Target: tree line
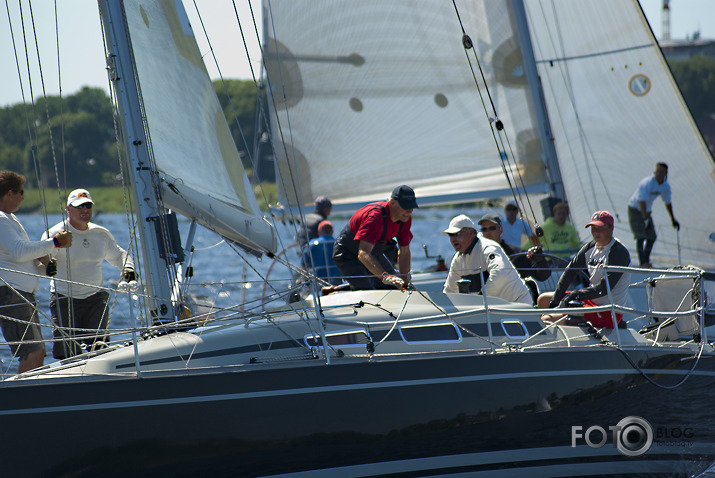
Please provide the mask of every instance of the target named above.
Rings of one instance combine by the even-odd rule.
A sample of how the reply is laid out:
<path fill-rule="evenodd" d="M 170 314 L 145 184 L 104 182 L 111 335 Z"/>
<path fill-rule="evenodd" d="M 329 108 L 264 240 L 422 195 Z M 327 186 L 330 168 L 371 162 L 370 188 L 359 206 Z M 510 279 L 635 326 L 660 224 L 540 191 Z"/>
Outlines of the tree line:
<path fill-rule="evenodd" d="M 28 178 L 28 187 L 57 187 L 57 183 L 64 188 L 110 186 L 120 184 L 120 167 L 111 102 L 104 89 L 85 87 L 78 92 L 66 97 L 53 96 L 38 99 L 34 105 L 18 104 L 0 108 L 0 169 L 8 169 L 20 172 Z M 265 143 L 259 158 L 254 158 L 257 141 L 259 103 L 255 85 L 249 80 L 214 81 L 214 86 L 245 167 L 249 173 L 255 168 L 251 161 L 256 162 L 258 176 L 261 181 L 274 181 L 275 176 L 270 160 L 271 154 Z M 715 111 L 715 59 L 698 56 L 668 63 L 695 121 L 699 123 Z"/>

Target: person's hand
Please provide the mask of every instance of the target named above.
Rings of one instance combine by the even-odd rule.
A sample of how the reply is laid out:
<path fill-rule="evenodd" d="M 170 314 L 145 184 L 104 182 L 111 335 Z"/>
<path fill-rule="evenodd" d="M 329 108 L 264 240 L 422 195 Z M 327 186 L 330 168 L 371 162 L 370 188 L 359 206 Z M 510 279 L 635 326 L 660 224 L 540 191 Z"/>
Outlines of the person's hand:
<path fill-rule="evenodd" d="M 673 217 L 672 222 L 672 227 L 679 231 L 680 227 L 680 226 L 679 222 L 675 219 Z"/>
<path fill-rule="evenodd" d="M 121 280 L 123 280 L 126 282 L 130 282 L 135 280 L 135 271 L 131 269 L 124 269 L 121 275 Z"/>
<path fill-rule="evenodd" d="M 403 290 L 405 290 L 407 286 L 405 282 L 400 277 L 393 275 L 383 274 L 382 279 L 382 283 Z"/>
<path fill-rule="evenodd" d="M 532 246 L 527 252 L 526 257 L 535 263 L 540 262 L 544 259 L 542 246 Z"/>
<path fill-rule="evenodd" d="M 56 247 L 62 248 L 66 248 L 72 246 L 72 231 L 60 231 L 53 237 Z"/>
<path fill-rule="evenodd" d="M 52 258 L 47 263 L 45 267 L 45 271 L 47 276 L 52 277 L 56 276 L 57 272 L 57 263 L 56 259 Z"/>

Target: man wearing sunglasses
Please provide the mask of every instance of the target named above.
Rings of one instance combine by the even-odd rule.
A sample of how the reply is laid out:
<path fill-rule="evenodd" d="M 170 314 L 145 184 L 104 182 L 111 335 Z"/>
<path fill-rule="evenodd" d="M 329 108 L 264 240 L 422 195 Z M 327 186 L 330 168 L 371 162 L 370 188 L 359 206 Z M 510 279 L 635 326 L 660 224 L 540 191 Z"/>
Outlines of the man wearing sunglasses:
<path fill-rule="evenodd" d="M 0 313 L 4 318 L 0 317 L 3 335 L 15 357 L 19 357 L 20 363 L 18 369 L 20 373 L 42 366 L 44 362 L 45 350 L 36 310 L 35 294 L 39 284 L 37 275 L 44 272 L 41 262 L 49 259 L 49 254 L 56 248 L 64 248 L 72 245 L 72 233 L 60 230 L 40 241 L 30 241 L 26 231 L 13 213 L 17 211 L 24 199 L 24 189 L 25 177 L 12 171 L 0 171 Z"/>
<path fill-rule="evenodd" d="M 50 304 L 52 320 L 55 325 L 53 355 L 57 359 L 67 358 L 88 351 L 99 341 L 103 340 L 102 334 L 107 329 L 109 292 L 100 289 L 104 284 L 102 265 L 104 259 L 121 270 L 123 279 L 129 281 L 135 278 L 133 259 L 119 246 L 110 232 L 105 228 L 91 222 L 94 202 L 88 190 L 76 189 L 69 194 L 66 207 L 68 219 L 57 224 L 48 231 L 51 237 L 56 231 L 66 229 L 72 232 L 74 237 L 74 244 L 64 252 L 57 254 L 57 276 L 51 283 Z M 95 332 L 76 332 L 72 329 L 89 329 Z"/>
<path fill-rule="evenodd" d="M 498 297 L 507 301 L 534 305 L 530 291 L 499 244 L 489 239 L 477 236 L 476 230 L 473 222 L 470 218 L 463 214 L 452 219 L 447 229 L 442 232 L 449 235 L 450 242 L 456 251 L 451 263 L 448 275 L 443 291 L 447 293 L 454 293 L 459 292 L 458 279 L 469 279 L 469 293 L 480 293 L 492 297 Z"/>
<path fill-rule="evenodd" d="M 527 251 L 515 245 L 509 244 L 505 242 L 502 236 L 503 229 L 500 217 L 494 214 L 486 214 L 478 221 L 483 237 L 498 243 L 507 254 L 522 278 L 531 277 L 539 281 L 543 281 L 549 278 L 551 274 L 550 267 L 543 254 L 540 247 L 534 246 Z"/>

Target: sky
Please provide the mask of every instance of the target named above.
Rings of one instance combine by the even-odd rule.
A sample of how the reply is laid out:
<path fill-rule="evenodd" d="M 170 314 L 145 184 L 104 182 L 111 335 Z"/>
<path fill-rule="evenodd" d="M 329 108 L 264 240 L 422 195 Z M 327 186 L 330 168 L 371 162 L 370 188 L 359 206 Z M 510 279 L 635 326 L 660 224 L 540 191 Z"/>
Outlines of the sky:
<path fill-rule="evenodd" d="M 25 101 L 29 102 L 31 97 L 25 60 L 25 52 L 18 3 L 22 3 L 30 52 L 32 94 L 36 99 L 44 94 L 57 95 L 61 91 L 64 96 L 75 93 L 84 85 L 99 87 L 108 90 L 102 36 L 96 0 L 33 0 L 32 6 L 43 81 L 39 74 L 37 56 L 27 0 L 21 0 L 3 9 L 0 18 L 0 69 L 0 107 L 23 102 L 23 88 Z M 223 78 L 251 78 L 251 63 L 257 75 L 260 68 L 259 48 L 251 18 L 248 0 L 235 0 L 244 31 L 248 38 L 252 61 L 247 60 L 231 0 L 183 0 L 187 13 L 196 33 L 199 46 L 205 57 L 210 76 L 218 79 L 219 73 L 215 66 L 196 11 L 197 7 L 208 32 Z M 699 30 L 702 39 L 715 39 L 715 0 L 670 0 L 671 40 L 684 39 Z M 657 38 L 661 37 L 661 12 L 662 0 L 640 0 L 643 9 Z M 15 37 L 14 41 L 21 66 L 22 88 L 20 83 L 11 33 L 10 23 Z M 250 0 L 260 31 L 260 0 Z M 57 28 L 55 28 L 55 5 L 57 5 Z M 58 62 L 57 36 L 60 40 Z"/>

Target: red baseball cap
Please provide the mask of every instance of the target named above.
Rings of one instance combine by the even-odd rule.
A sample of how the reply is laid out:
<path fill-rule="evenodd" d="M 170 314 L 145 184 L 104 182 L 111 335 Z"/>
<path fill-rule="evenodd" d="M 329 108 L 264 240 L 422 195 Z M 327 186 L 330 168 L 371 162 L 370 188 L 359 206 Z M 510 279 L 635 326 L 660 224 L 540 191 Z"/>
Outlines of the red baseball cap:
<path fill-rule="evenodd" d="M 585 227 L 587 228 L 592 225 L 601 226 L 614 226 L 614 219 L 612 215 L 607 211 L 597 211 L 591 216 L 591 220 Z"/>

